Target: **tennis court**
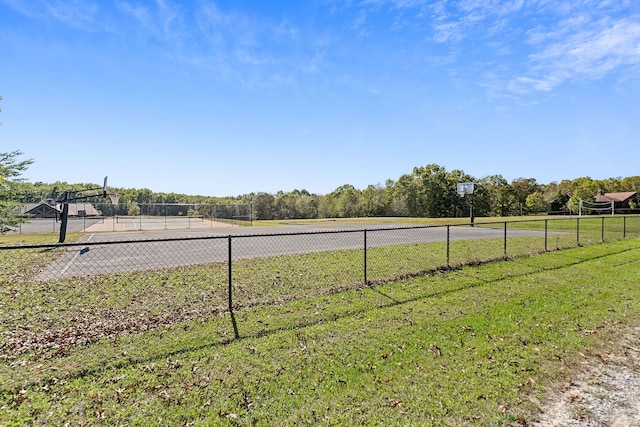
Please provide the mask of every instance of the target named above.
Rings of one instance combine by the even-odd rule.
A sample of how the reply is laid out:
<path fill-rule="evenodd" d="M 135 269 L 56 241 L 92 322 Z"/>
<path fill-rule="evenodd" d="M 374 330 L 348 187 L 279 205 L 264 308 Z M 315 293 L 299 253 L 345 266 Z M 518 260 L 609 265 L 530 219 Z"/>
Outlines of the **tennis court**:
<path fill-rule="evenodd" d="M 187 217 L 179 216 L 115 216 L 111 217 L 107 217 L 104 221 L 93 224 L 86 229 L 87 232 L 122 231 L 151 231 L 179 229 L 207 229 L 231 227 L 233 225 L 225 222 L 206 219 L 201 216 L 191 216 Z"/>

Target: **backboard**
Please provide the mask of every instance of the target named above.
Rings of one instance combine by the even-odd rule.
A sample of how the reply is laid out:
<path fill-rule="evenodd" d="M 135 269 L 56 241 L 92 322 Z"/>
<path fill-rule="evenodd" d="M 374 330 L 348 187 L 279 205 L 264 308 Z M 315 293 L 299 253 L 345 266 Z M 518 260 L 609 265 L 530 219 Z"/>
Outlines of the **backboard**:
<path fill-rule="evenodd" d="M 462 197 L 469 194 L 473 194 L 474 190 L 474 183 L 470 182 L 466 182 L 468 183 L 458 183 L 457 186 L 457 191 L 458 195 Z"/>

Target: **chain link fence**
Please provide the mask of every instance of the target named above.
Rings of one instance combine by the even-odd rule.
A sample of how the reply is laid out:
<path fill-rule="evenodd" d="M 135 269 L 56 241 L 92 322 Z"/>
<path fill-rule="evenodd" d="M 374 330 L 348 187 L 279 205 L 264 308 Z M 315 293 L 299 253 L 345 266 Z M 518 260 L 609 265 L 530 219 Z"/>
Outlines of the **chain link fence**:
<path fill-rule="evenodd" d="M 395 282 L 463 266 L 640 236 L 640 216 L 624 216 L 482 223 L 467 225 L 424 226 L 284 233 L 213 236 L 182 238 L 109 241 L 110 233 L 95 234 L 91 241 L 75 243 L 0 247 L 1 270 L 0 333 L 0 356 L 4 358 L 30 351 L 47 353 L 64 351 L 68 346 L 91 342 L 125 332 L 137 332 L 188 321 L 205 321 L 213 316 L 230 315 L 233 327 L 224 333 L 240 336 L 236 315 L 250 308 L 260 307 L 277 312 L 286 305 L 288 311 L 296 301 L 318 300 L 337 292 L 375 289 L 380 283 Z M 445 290 L 442 281 L 428 283 L 434 294 Z"/>
<path fill-rule="evenodd" d="M 252 206 L 248 204 L 189 204 L 167 203 L 96 203 L 83 202 L 72 203 L 75 214 L 69 216 L 68 221 L 69 231 L 75 231 L 86 232 L 98 228 L 102 231 L 142 231 L 164 229 L 198 229 L 218 227 L 220 223 L 233 225 L 250 226 L 253 222 Z M 60 212 L 56 211 L 52 206 L 46 215 L 35 216 L 31 214 L 24 214 L 25 222 L 11 229 L 20 234 L 33 233 L 60 232 Z"/>

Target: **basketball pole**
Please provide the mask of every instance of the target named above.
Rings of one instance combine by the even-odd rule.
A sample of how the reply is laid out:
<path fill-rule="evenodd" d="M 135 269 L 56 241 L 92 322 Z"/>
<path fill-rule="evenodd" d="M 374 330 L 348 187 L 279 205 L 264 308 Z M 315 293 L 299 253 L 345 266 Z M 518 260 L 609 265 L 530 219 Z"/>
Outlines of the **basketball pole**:
<path fill-rule="evenodd" d="M 65 192 L 64 198 L 62 202 L 62 210 L 60 214 L 61 225 L 60 228 L 59 240 L 58 243 L 64 243 L 66 238 L 67 224 L 69 208 L 68 199 L 68 192 Z"/>
<path fill-rule="evenodd" d="M 105 177 L 103 187 L 97 188 L 73 191 L 65 191 L 63 200 L 57 202 L 62 203 L 62 210 L 60 214 L 61 225 L 58 244 L 61 244 L 65 242 L 66 236 L 69 212 L 69 204 L 70 194 L 74 195 L 72 199 L 74 202 L 100 196 L 100 194 L 103 198 L 107 197 L 106 187 L 107 183 L 107 177 Z M 84 193 L 86 192 L 94 192 L 98 194 L 92 194 L 80 196 L 76 195 L 79 193 Z"/>
<path fill-rule="evenodd" d="M 472 193 L 470 196 L 470 226 L 473 227 L 474 227 L 475 212 L 474 211 L 474 198 Z"/>

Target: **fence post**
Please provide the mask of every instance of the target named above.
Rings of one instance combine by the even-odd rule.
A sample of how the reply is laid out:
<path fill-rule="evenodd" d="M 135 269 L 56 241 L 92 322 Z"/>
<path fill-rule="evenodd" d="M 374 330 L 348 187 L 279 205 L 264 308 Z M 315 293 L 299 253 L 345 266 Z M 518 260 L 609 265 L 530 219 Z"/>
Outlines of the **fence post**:
<path fill-rule="evenodd" d="M 576 242 L 579 247 L 580 241 L 580 228 L 579 224 L 580 218 L 576 218 Z"/>
<path fill-rule="evenodd" d="M 240 338 L 234 314 L 233 309 L 232 284 L 232 237 L 230 234 L 228 237 L 228 308 L 232 323 L 234 331 L 234 336 L 236 339 Z"/>
<path fill-rule="evenodd" d="M 602 219 L 601 234 L 601 241 L 604 242 L 605 240 L 605 218 L 603 215 Z"/>
<path fill-rule="evenodd" d="M 544 222 L 544 251 L 547 252 L 548 250 L 548 219 L 545 219 Z"/>
<path fill-rule="evenodd" d="M 367 274 L 367 231 L 368 230 L 364 229 L 364 285 L 366 286 L 368 285 Z"/>
<path fill-rule="evenodd" d="M 507 256 L 507 221 L 505 221 L 504 224 L 504 250 L 503 248 L 504 253 L 503 255 L 506 260 Z"/>
<path fill-rule="evenodd" d="M 448 269 L 450 266 L 450 225 L 447 225 L 446 228 L 446 265 Z"/>

